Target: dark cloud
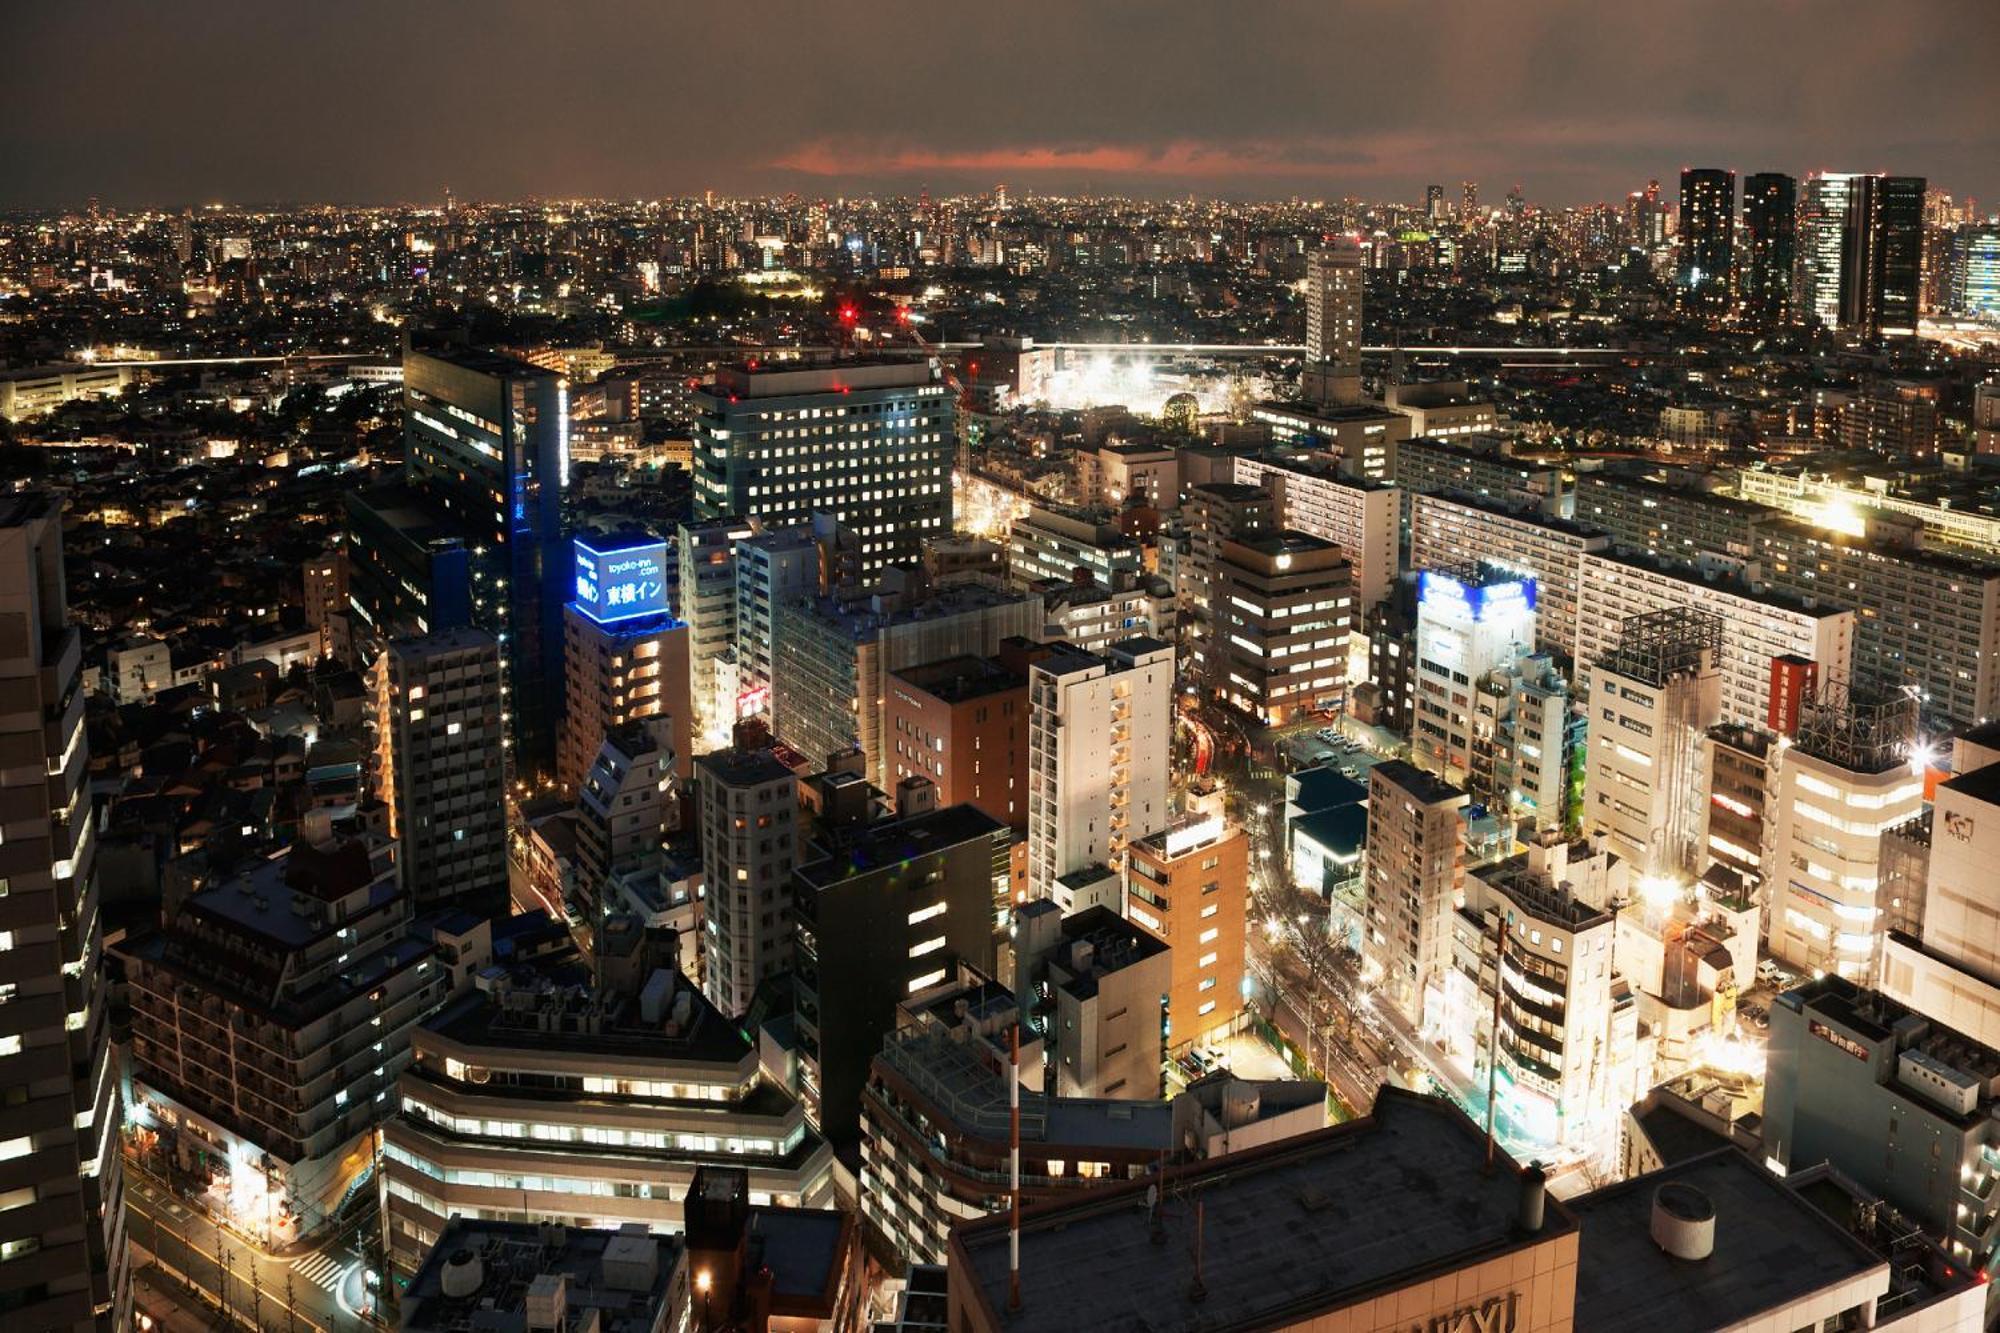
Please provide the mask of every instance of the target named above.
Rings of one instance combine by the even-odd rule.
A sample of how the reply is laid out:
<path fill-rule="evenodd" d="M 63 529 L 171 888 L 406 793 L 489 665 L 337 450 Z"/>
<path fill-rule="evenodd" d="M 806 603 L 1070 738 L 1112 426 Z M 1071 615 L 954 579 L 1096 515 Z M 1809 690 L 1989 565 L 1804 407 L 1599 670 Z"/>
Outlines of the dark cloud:
<path fill-rule="evenodd" d="M 1515 181 L 1550 203 L 1607 199 L 1692 161 L 1749 170 L 1888 170 L 1926 175 L 1956 193 L 2000 198 L 2000 85 L 1990 66 L 2000 35 L 1997 0 L 1647 0 L 1295 0 L 1022 0 L 986 5 L 680 0 L 350 0 L 329 6 L 296 0 L 78 0 L 18 7 L 0 92 L 0 205 L 276 200 L 388 201 L 437 197 L 658 196 L 705 190 L 822 193 L 888 189 L 1029 188 L 1412 197 L 1429 181 L 1481 180 L 1493 196 Z"/>

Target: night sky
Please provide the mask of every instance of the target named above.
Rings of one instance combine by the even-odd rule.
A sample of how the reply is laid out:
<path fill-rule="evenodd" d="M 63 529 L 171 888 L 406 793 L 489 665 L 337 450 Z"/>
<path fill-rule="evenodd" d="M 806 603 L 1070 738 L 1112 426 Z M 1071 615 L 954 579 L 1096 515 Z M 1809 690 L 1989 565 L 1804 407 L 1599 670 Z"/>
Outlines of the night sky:
<path fill-rule="evenodd" d="M 1368 0 L 1005 0 L 927 5 L 829 0 L 338 0 L 60 0 L 9 5 L 0 89 L 0 207 L 290 201 L 376 202 L 517 197 L 654 197 L 701 192 L 838 193 L 990 189 L 1284 197 L 1420 198 L 1424 184 L 1476 179 L 1495 203 L 1512 183 L 1549 205 L 1612 199 L 1685 165 L 1920 173 L 1956 195 L 2000 207 L 2000 0 Z"/>

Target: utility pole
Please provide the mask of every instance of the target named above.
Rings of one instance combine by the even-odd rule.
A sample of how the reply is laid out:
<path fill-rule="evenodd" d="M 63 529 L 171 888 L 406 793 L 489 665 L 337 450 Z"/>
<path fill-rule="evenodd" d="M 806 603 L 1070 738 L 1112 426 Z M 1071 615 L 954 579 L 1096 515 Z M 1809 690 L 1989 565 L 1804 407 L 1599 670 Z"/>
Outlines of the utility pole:
<path fill-rule="evenodd" d="M 219 1228 L 216 1235 L 216 1253 L 218 1269 L 218 1297 L 223 1318 L 226 1324 L 229 1317 L 229 1291 L 230 1259 Z"/>
<path fill-rule="evenodd" d="M 285 1304 L 286 1326 L 287 1333 L 296 1333 L 294 1282 L 293 1272 L 289 1267 L 286 1271 L 285 1284 Z"/>

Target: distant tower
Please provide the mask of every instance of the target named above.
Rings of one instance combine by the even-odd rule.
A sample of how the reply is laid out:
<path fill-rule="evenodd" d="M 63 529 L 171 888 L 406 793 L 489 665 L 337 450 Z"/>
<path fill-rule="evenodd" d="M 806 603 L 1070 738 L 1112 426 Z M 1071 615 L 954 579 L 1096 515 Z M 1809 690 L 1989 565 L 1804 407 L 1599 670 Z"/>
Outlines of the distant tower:
<path fill-rule="evenodd" d="M 1794 274 L 1797 252 L 1797 183 L 1791 176 L 1779 173 L 1756 173 L 1744 181 L 1743 213 L 1744 251 L 1740 297 L 1745 317 L 1763 324 L 1785 323 L 1792 315 Z"/>
<path fill-rule="evenodd" d="M 1916 335 L 1922 277 L 1923 219 L 1927 181 L 1922 177 L 1866 176 L 1855 179 L 1850 186 L 1843 239 L 1839 305 L 1839 325 L 1868 337 Z"/>
<path fill-rule="evenodd" d="M 1464 181 L 1462 187 L 1461 218 L 1468 220 L 1473 219 L 1478 210 L 1478 184 L 1474 181 Z"/>
<path fill-rule="evenodd" d="M 1433 184 L 1426 187 L 1425 201 L 1427 218 L 1434 221 L 1442 217 L 1444 212 L 1444 187 L 1439 184 Z"/>
<path fill-rule="evenodd" d="M 1678 282 L 1683 302 L 1713 309 L 1725 308 L 1729 301 L 1735 217 L 1735 172 L 1714 168 L 1682 171 L 1680 201 L 1680 252 Z"/>
<path fill-rule="evenodd" d="M 1848 201 L 1860 177 L 1842 173 L 1819 173 L 1808 177 L 1798 239 L 1801 248 L 1802 314 L 1830 329 L 1840 324 L 1842 275 Z"/>
<path fill-rule="evenodd" d="M 1360 358 L 1364 279 L 1360 246 L 1350 238 L 1339 238 L 1328 247 L 1310 254 L 1307 265 L 1307 308 L 1306 363 L 1301 388 L 1307 398 L 1322 404 L 1350 404 L 1360 401 Z"/>

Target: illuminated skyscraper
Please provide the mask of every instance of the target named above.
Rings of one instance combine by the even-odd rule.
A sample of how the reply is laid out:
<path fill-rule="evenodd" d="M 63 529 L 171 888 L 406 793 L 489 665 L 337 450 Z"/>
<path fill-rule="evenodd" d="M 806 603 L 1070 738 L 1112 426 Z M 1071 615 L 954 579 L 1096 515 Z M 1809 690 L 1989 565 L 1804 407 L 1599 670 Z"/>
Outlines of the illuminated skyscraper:
<path fill-rule="evenodd" d="M 2000 224 L 1962 227 L 1953 238 L 1950 290 L 1952 311 L 1961 314 L 2000 317 Z"/>
<path fill-rule="evenodd" d="M 666 543 L 643 532 L 619 536 L 575 538 L 576 596 L 565 609 L 565 710 L 558 755 L 558 779 L 568 791 L 579 790 L 606 737 L 630 721 L 665 718 L 675 774 L 684 781 L 689 773 L 694 737 L 688 660 L 689 628 L 666 610 Z"/>
<path fill-rule="evenodd" d="M 1425 205 L 1427 218 L 1434 221 L 1444 216 L 1444 186 L 1437 184 L 1433 184 L 1426 187 Z"/>
<path fill-rule="evenodd" d="M 1415 711 L 1410 755 L 1421 766 L 1454 781 L 1465 781 L 1472 769 L 1475 750 L 1493 746 L 1495 717 L 1491 708 L 1480 714 L 1474 697 L 1483 681 L 1533 650 L 1536 630 L 1536 579 L 1496 565 L 1483 565 L 1460 574 L 1431 569 L 1420 574 L 1416 641 Z"/>
<path fill-rule="evenodd" d="M 562 606 L 569 598 L 567 550 L 560 543 L 562 493 L 567 464 L 567 383 L 561 375 L 492 352 L 457 347 L 404 353 L 406 466 L 403 481 L 348 496 L 351 543 L 350 599 L 359 621 L 354 630 L 378 648 L 390 639 L 474 625 L 491 634 L 502 648 L 503 699 L 514 766 L 531 773 L 553 769 L 562 684 Z"/>
<path fill-rule="evenodd" d="M 1344 236 L 1307 257 L 1306 360 L 1301 386 L 1306 399 L 1325 404 L 1353 404 L 1360 400 L 1360 356 L 1364 286 L 1360 246 Z"/>
<path fill-rule="evenodd" d="M 1797 184 L 1793 177 L 1780 173 L 1756 173 L 1744 181 L 1743 214 L 1743 254 L 1739 296 L 1745 316 L 1762 324 L 1784 323 L 1792 315 L 1797 246 Z"/>
<path fill-rule="evenodd" d="M 1866 176 L 1856 178 L 1850 190 L 1843 242 L 1840 294 L 1840 326 L 1868 337 L 1916 335 L 1922 280 L 1923 224 L 1926 183 L 1923 177 Z"/>
<path fill-rule="evenodd" d="M 109 1033 L 110 1005 L 103 967 L 94 833 L 79 632 L 68 619 L 59 502 L 25 494 L 0 500 L 0 713 L 0 808 L 3 812 L 5 931 L 0 934 L 0 1056 L 6 1065 L 8 1093 L 0 1107 L 0 1204 L 11 1222 L 0 1268 L 0 1307 L 21 1330 L 121 1330 L 130 1326 L 119 1127 L 120 1101 Z"/>
<path fill-rule="evenodd" d="M 1800 218 L 1801 311 L 1812 321 L 1831 329 L 1841 323 L 1841 285 L 1849 198 L 1859 177 L 1850 174 L 1816 173 L 1807 178 L 1804 207 Z"/>
<path fill-rule="evenodd" d="M 1478 184 L 1473 181 L 1467 181 L 1462 183 L 1461 212 L 1461 219 L 1469 223 L 1475 220 L 1478 210 Z"/>
<path fill-rule="evenodd" d="M 1719 169 L 1687 169 L 1681 173 L 1679 284 L 1684 302 L 1713 309 L 1725 308 L 1729 302 L 1735 215 L 1735 172 Z"/>

